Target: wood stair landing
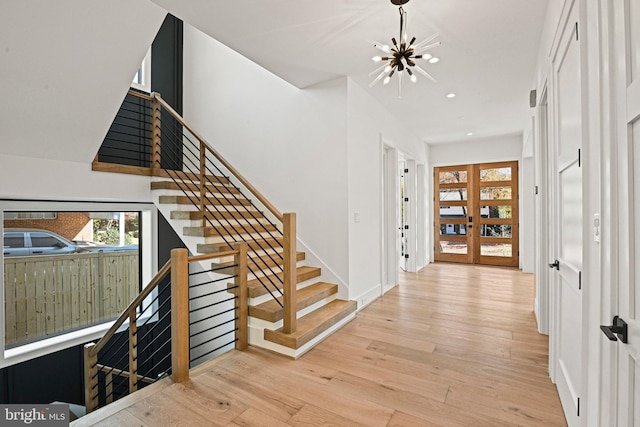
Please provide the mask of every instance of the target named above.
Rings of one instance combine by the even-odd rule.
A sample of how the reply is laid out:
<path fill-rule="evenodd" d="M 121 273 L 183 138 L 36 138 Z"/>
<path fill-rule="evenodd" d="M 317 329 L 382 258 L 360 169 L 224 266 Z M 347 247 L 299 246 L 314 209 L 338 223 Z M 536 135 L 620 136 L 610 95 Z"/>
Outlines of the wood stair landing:
<path fill-rule="evenodd" d="M 356 311 L 357 305 L 356 301 L 334 300 L 326 305 L 298 319 L 297 326 L 297 331 L 291 334 L 286 334 L 282 332 L 282 328 L 275 330 L 264 329 L 264 336 L 265 340 L 293 349 L 298 349 L 340 321 Z"/>

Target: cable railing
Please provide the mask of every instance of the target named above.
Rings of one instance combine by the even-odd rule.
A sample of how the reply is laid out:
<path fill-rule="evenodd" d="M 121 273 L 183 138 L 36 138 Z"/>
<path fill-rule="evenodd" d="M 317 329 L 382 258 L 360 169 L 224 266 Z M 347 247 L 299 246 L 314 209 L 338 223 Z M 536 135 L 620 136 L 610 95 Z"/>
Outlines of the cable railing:
<path fill-rule="evenodd" d="M 202 227 L 214 229 L 219 237 L 227 246 L 237 241 L 252 242 L 254 251 L 262 251 L 261 255 L 272 262 L 263 263 L 262 268 L 252 263 L 249 267 L 249 271 L 267 292 L 282 305 L 277 296 L 283 296 L 282 283 L 278 275 L 282 276 L 282 232 L 269 218 L 265 216 L 251 200 L 246 198 L 240 189 L 232 185 L 226 170 L 212 161 L 210 152 L 200 142 L 194 141 L 196 137 L 187 129 L 182 129 L 163 108 L 161 115 L 161 146 L 165 153 L 169 151 L 168 159 L 174 159 L 167 172 L 176 186 L 193 206 L 198 208 L 202 215 Z M 191 181 L 185 182 L 182 178 L 185 172 L 191 176 L 197 176 L 199 181 L 196 187 Z M 173 142 L 182 137 L 183 144 L 180 148 Z M 206 215 L 213 212 L 219 215 Z"/>
<path fill-rule="evenodd" d="M 247 244 L 241 243 L 232 250 L 210 255 L 188 257 L 187 249 L 173 249 L 170 261 L 165 264 L 146 288 L 133 300 L 103 337 L 96 343 L 85 345 L 84 365 L 85 373 L 85 403 L 88 413 L 168 376 L 177 382 L 188 379 L 190 368 L 233 348 L 244 350 L 248 344 L 247 267 Z M 202 264 L 223 257 L 233 257 L 233 264 L 224 271 L 217 268 L 203 268 Z M 231 294 L 227 291 L 229 281 L 233 282 Z"/>
<path fill-rule="evenodd" d="M 125 162 L 117 168 L 122 172 L 169 178 L 181 195 L 176 198 L 176 202 L 188 204 L 195 208 L 194 217 L 201 221 L 200 231 L 193 228 L 189 231 L 215 241 L 207 247 L 202 245 L 202 252 L 218 251 L 227 249 L 236 242 L 246 242 L 251 252 L 248 268 L 254 283 L 271 296 L 283 309 L 283 328 L 285 333 L 295 332 L 296 328 L 296 287 L 297 283 L 295 213 L 282 214 L 245 178 L 156 93 L 142 94 L 136 91 L 129 91 L 127 97 L 137 97 L 146 103 L 144 115 L 140 115 L 140 120 L 147 120 L 150 125 L 146 140 L 150 145 L 150 160 L 144 167 L 131 167 Z M 105 163 L 116 160 L 116 155 L 104 161 L 100 152 L 94 163 L 94 170 L 115 171 L 114 166 Z"/>

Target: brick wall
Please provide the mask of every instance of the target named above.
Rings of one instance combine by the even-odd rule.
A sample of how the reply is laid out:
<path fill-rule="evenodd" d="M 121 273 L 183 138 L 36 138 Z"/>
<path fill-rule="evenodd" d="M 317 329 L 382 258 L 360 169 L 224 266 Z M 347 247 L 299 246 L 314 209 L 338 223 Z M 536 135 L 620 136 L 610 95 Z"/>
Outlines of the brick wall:
<path fill-rule="evenodd" d="M 91 241 L 93 236 L 92 223 L 88 212 L 58 212 L 56 220 L 45 219 L 31 220 L 33 219 L 25 220 L 18 219 L 14 220 L 4 220 L 4 228 L 27 228 L 42 229 L 54 232 L 70 240 L 86 240 Z"/>

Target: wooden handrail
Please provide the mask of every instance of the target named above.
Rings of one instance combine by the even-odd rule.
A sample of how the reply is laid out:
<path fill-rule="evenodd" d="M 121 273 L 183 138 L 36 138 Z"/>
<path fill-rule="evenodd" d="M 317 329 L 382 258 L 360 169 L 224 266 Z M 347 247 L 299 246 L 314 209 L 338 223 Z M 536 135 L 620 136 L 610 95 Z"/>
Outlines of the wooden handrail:
<path fill-rule="evenodd" d="M 171 262 L 167 261 L 150 282 L 122 313 L 111 327 L 99 341 L 95 345 L 91 347 L 91 354 L 96 355 L 108 341 L 109 339 L 113 337 L 122 324 L 128 319 L 131 311 L 136 309 L 149 294 L 155 289 L 170 270 Z"/>
<path fill-rule="evenodd" d="M 143 99 L 150 101 L 153 101 L 154 97 L 145 93 L 140 92 L 135 90 L 129 89 L 128 91 L 128 95 L 130 95 Z"/>
<path fill-rule="evenodd" d="M 152 97 L 158 101 L 174 118 L 192 134 L 193 134 L 206 149 L 213 154 L 220 163 L 233 175 L 239 180 L 241 184 L 251 192 L 281 223 L 283 220 L 283 215 L 246 179 L 200 135 L 184 121 L 184 120 L 158 93 L 152 93 Z"/>
<path fill-rule="evenodd" d="M 171 262 L 169 259 L 165 264 L 158 272 L 154 278 L 150 282 L 142 291 L 129 305 L 118 318 L 112 326 L 98 342 L 91 349 L 92 354 L 97 354 L 97 352 L 101 350 L 111 337 L 113 337 L 122 324 L 129 318 L 129 313 L 137 307 L 158 285 L 163 278 L 167 275 L 171 267 Z M 189 262 L 200 261 L 234 255 L 239 251 L 236 250 L 231 250 L 229 251 L 197 256 L 188 257 Z"/>

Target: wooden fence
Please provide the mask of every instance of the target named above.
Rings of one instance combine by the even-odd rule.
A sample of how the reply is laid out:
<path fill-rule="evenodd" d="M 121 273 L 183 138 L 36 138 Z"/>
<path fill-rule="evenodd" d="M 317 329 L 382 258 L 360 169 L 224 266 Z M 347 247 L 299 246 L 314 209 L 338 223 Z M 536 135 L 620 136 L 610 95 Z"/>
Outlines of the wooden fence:
<path fill-rule="evenodd" d="M 103 322 L 117 317 L 139 293 L 139 251 L 128 251 L 124 252 L 104 252 L 55 256 L 37 256 L 4 258 L 5 316 L 5 346 L 14 346 Z"/>

